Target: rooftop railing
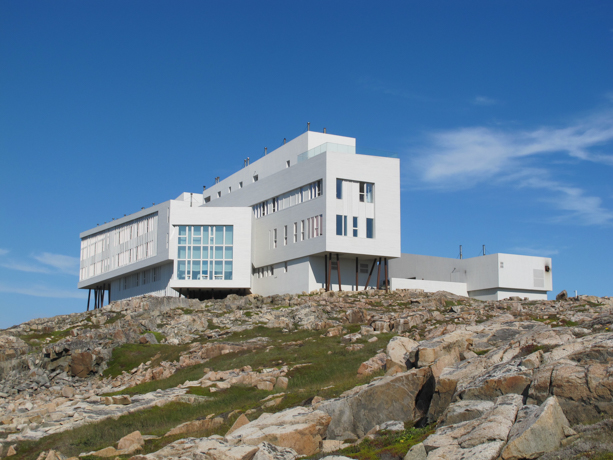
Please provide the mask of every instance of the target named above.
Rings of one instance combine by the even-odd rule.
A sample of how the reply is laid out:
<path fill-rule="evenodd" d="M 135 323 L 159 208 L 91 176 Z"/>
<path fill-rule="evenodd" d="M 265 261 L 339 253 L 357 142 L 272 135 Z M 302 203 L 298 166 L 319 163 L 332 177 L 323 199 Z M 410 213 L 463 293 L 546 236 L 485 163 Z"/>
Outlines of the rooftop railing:
<path fill-rule="evenodd" d="M 324 143 L 298 155 L 297 162 L 300 163 L 323 153 L 328 152 L 334 152 L 354 154 L 376 156 L 394 158 L 398 158 L 398 154 L 393 152 L 369 148 L 359 147 L 333 143 Z"/>

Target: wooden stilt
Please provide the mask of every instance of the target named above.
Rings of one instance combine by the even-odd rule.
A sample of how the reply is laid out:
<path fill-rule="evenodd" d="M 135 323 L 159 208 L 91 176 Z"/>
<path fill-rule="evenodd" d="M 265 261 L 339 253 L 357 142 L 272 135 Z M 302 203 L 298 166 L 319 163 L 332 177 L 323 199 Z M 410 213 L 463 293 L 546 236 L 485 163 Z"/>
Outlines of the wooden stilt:
<path fill-rule="evenodd" d="M 328 261 L 328 274 L 327 287 L 327 291 L 329 291 L 331 287 L 332 265 L 331 267 L 332 259 L 332 254 L 330 254 Z"/>
<path fill-rule="evenodd" d="M 355 289 L 357 292 L 359 289 L 358 280 L 359 266 L 358 261 L 358 257 L 356 257 L 356 273 L 355 271 L 356 276 Z"/>
<path fill-rule="evenodd" d="M 87 311 L 89 311 L 90 307 L 91 291 L 91 289 L 89 289 L 87 306 Z"/>
<path fill-rule="evenodd" d="M 325 264 L 324 262 L 325 268 L 325 290 L 328 291 L 328 256 L 329 255 L 325 254 Z"/>
<path fill-rule="evenodd" d="M 368 287 L 373 271 L 377 261 L 376 257 L 374 260 L 370 271 L 365 285 L 365 290 L 369 288 Z"/>
<path fill-rule="evenodd" d="M 384 259 L 385 269 L 385 283 L 386 293 L 390 292 L 389 291 L 389 287 L 388 270 L 388 259 L 386 258 Z"/>
<path fill-rule="evenodd" d="M 338 253 L 336 254 L 337 266 L 338 280 L 339 288 L 339 292 L 342 291 L 341 276 L 341 271 L 339 254 Z"/>
<path fill-rule="evenodd" d="M 376 289 L 379 290 L 380 288 L 380 283 L 381 265 L 381 258 L 379 258 L 378 267 L 377 280 L 377 284 Z"/>

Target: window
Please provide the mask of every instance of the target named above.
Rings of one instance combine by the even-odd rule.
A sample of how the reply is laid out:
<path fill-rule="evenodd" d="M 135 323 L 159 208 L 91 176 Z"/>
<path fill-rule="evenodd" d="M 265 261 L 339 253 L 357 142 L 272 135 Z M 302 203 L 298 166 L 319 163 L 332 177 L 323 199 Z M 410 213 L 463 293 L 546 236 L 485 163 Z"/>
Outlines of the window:
<path fill-rule="evenodd" d="M 211 197 L 209 196 L 207 197 L 205 197 L 204 200 L 205 203 L 209 203 L 211 201 Z"/>
<path fill-rule="evenodd" d="M 286 246 L 288 242 L 288 229 L 286 224 L 284 227 L 284 245 Z"/>
<path fill-rule="evenodd" d="M 255 174 L 253 176 L 253 182 L 257 182 L 258 180 L 258 176 L 259 175 Z"/>
<path fill-rule="evenodd" d="M 298 229 L 297 222 L 294 222 L 293 227 L 293 242 L 295 243 L 297 242 L 298 234 Z"/>
<path fill-rule="evenodd" d="M 273 248 L 277 248 L 277 228 L 273 229 Z"/>
<path fill-rule="evenodd" d="M 228 193 L 231 193 L 232 189 L 230 185 L 228 188 Z"/>
<path fill-rule="evenodd" d="M 339 236 L 347 236 L 347 216 L 340 215 L 336 215 L 336 235 Z"/>
<path fill-rule="evenodd" d="M 301 241 L 304 241 L 305 237 L 305 222 L 303 219 L 301 222 Z"/>
<path fill-rule="evenodd" d="M 366 237 L 369 238 L 374 238 L 374 219 L 370 218 L 367 218 L 366 221 Z"/>
<path fill-rule="evenodd" d="M 331 261 L 331 270 L 337 270 L 338 268 L 338 262 L 336 261 Z"/>
<path fill-rule="evenodd" d="M 218 191 L 217 193 L 217 197 L 220 198 L 221 196 L 221 191 Z"/>
<path fill-rule="evenodd" d="M 252 206 L 253 213 L 255 218 L 261 218 L 268 214 L 280 211 L 299 204 L 319 197 L 322 193 L 322 179 L 289 191 L 283 194 L 258 203 Z"/>
<path fill-rule="evenodd" d="M 290 166 L 290 160 L 287 160 L 286 163 L 286 168 L 289 168 Z"/>
<path fill-rule="evenodd" d="M 243 182 L 241 182 L 243 181 L 239 182 L 239 189 L 242 189 L 243 187 Z"/>
<path fill-rule="evenodd" d="M 373 192 L 374 184 L 370 183 L 366 183 L 366 202 L 369 203 L 373 203 Z"/>
<path fill-rule="evenodd" d="M 368 264 L 366 263 L 360 263 L 359 268 L 359 272 L 363 274 L 367 274 L 369 272 L 368 268 Z"/>
<path fill-rule="evenodd" d="M 360 202 L 364 202 L 365 200 L 365 184 L 364 182 L 360 182 L 359 185 L 359 200 Z"/>
<path fill-rule="evenodd" d="M 177 263 L 177 280 L 231 280 L 233 275 L 233 226 L 179 226 L 178 236 Z M 154 272 L 153 276 L 158 279 L 159 275 Z"/>
<path fill-rule="evenodd" d="M 342 179 L 337 179 L 336 184 L 336 198 L 338 199 L 342 199 L 342 195 L 343 181 Z"/>
<path fill-rule="evenodd" d="M 358 217 L 353 217 L 353 237 L 358 237 Z"/>

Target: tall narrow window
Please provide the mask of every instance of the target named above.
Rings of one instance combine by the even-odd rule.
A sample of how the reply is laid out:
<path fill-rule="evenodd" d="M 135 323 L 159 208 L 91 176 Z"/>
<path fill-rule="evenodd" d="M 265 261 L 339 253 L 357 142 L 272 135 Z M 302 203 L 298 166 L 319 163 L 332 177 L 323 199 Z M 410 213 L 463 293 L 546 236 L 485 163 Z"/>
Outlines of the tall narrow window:
<path fill-rule="evenodd" d="M 305 222 L 303 219 L 301 222 L 301 241 L 304 241 L 305 237 Z"/>
<path fill-rule="evenodd" d="M 286 224 L 284 227 L 284 245 L 286 246 L 288 242 L 288 228 Z"/>
<path fill-rule="evenodd" d="M 359 185 L 359 200 L 360 202 L 364 202 L 365 200 L 365 184 L 364 182 L 360 182 Z"/>
<path fill-rule="evenodd" d="M 239 182 L 239 189 L 242 189 L 243 187 L 243 182 L 241 182 L 243 181 Z"/>
<path fill-rule="evenodd" d="M 336 235 L 338 236 L 342 236 L 343 234 L 343 216 L 341 215 L 336 215 Z"/>
<path fill-rule="evenodd" d="M 277 230 L 276 227 L 273 231 L 273 248 L 277 248 Z"/>
<path fill-rule="evenodd" d="M 373 203 L 373 192 L 374 184 L 370 183 L 366 183 L 366 202 L 369 203 Z"/>
<path fill-rule="evenodd" d="M 286 163 L 286 168 L 289 168 L 290 166 L 290 160 L 287 160 Z"/>
<path fill-rule="evenodd" d="M 343 236 L 347 236 L 347 216 L 342 216 L 344 217 L 343 222 Z"/>
<path fill-rule="evenodd" d="M 367 218 L 366 221 L 366 237 L 369 238 L 374 238 L 374 219 L 370 218 Z"/>
<path fill-rule="evenodd" d="M 259 175 L 255 174 L 253 176 L 253 182 L 257 182 L 258 180 L 258 176 Z"/>
<path fill-rule="evenodd" d="M 353 237 L 358 237 L 358 217 L 353 217 Z"/>
<path fill-rule="evenodd" d="M 337 179 L 336 184 L 336 198 L 338 199 L 342 199 L 342 195 L 343 181 L 342 179 Z"/>
<path fill-rule="evenodd" d="M 294 222 L 293 227 L 293 242 L 295 243 L 297 242 L 298 234 L 298 227 L 297 222 Z"/>

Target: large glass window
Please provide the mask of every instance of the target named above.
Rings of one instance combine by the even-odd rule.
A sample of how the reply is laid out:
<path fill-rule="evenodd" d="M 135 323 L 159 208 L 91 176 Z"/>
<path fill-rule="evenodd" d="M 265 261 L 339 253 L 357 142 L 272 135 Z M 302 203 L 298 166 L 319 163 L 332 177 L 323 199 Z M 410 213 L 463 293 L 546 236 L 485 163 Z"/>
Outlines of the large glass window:
<path fill-rule="evenodd" d="M 336 184 L 336 198 L 338 199 L 342 199 L 342 195 L 343 181 L 342 179 L 337 179 Z"/>
<path fill-rule="evenodd" d="M 232 280 L 233 272 L 233 226 L 179 226 L 178 230 L 177 271 L 177 279 L 184 280 Z"/>

